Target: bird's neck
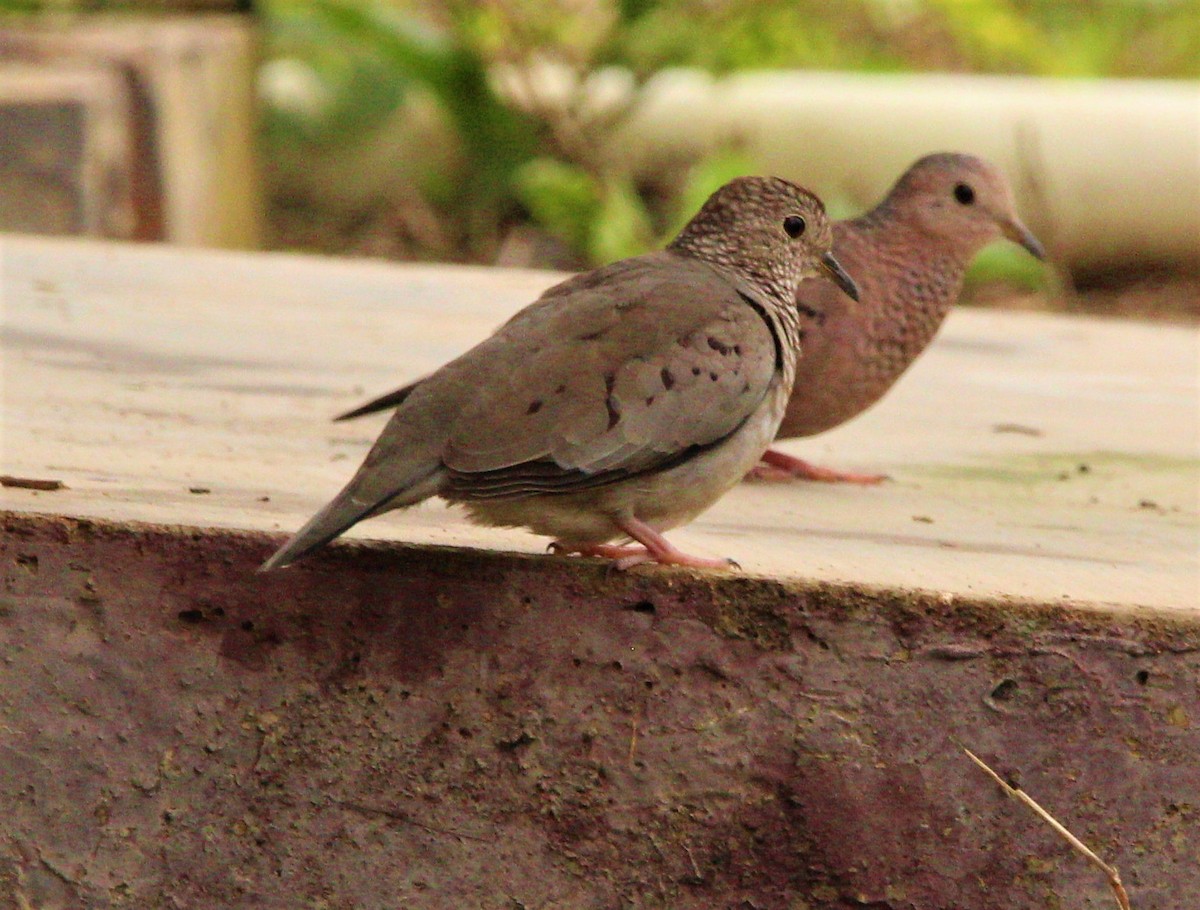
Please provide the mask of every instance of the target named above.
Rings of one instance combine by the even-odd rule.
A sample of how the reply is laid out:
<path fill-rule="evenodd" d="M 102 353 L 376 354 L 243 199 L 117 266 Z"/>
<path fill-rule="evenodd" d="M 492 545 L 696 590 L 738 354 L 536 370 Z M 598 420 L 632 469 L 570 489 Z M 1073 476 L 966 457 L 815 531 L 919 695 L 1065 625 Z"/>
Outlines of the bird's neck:
<path fill-rule="evenodd" d="M 794 304 L 795 286 L 790 286 L 785 278 L 759 275 L 745 267 L 745 261 L 732 261 L 728 258 L 712 254 L 711 248 L 706 249 L 703 255 L 690 255 L 685 244 L 680 246 L 678 239 L 667 248 L 668 254 L 684 256 L 700 262 L 730 284 L 748 305 L 752 306 L 767 323 L 774 338 L 778 340 L 781 370 L 784 384 L 789 391 L 795 376 L 796 355 L 799 349 L 801 329 L 799 312 Z"/>
<path fill-rule="evenodd" d="M 975 244 L 950 237 L 929 234 L 911 219 L 892 209 L 886 202 L 859 218 L 846 222 L 839 233 L 845 242 L 852 275 L 854 264 L 861 262 L 862 272 L 880 276 L 871 301 L 883 318 L 908 319 L 915 313 L 926 313 L 940 320 L 959 297 L 967 269 L 976 252 Z"/>
<path fill-rule="evenodd" d="M 786 264 L 770 261 L 762 262 L 733 246 L 723 244 L 711 235 L 690 233 L 686 230 L 666 247 L 669 253 L 700 261 L 740 289 L 750 293 L 764 304 L 774 308 L 788 308 L 794 296 L 798 278 Z"/>

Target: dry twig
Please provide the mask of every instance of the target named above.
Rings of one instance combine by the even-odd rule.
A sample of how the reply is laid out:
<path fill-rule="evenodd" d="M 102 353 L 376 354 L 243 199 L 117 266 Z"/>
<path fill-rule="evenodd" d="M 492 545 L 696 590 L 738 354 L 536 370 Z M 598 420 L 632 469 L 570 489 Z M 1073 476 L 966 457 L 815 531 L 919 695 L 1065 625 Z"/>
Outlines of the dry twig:
<path fill-rule="evenodd" d="M 968 749 L 960 744 L 967 756 L 999 785 L 1009 797 L 1013 797 L 1025 805 L 1045 821 L 1077 852 L 1087 859 L 1105 874 L 1119 906 L 1123 910 L 1131 910 L 1129 899 L 1117 869 L 1105 862 L 1084 844 L 1034 800 L 1022 790 L 1011 785 L 1006 781 L 981 759 Z"/>

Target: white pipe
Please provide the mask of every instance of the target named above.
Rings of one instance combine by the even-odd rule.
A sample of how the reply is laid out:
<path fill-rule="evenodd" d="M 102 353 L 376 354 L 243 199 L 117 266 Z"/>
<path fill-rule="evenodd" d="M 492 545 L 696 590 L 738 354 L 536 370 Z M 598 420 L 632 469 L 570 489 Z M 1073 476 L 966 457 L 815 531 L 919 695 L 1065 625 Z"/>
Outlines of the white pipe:
<path fill-rule="evenodd" d="M 613 148 L 644 172 L 733 140 L 767 172 L 795 179 L 823 194 L 847 196 L 865 208 L 878 199 L 911 161 L 932 150 L 975 152 L 996 162 L 1011 178 L 1021 214 L 1060 262 L 1078 271 L 1131 263 L 1162 264 L 1200 270 L 1200 84 L 1191 82 L 1083 80 L 947 75 L 861 75 L 788 71 L 748 73 L 718 79 L 697 71 L 664 71 L 649 82 L 631 120 L 613 139 Z"/>

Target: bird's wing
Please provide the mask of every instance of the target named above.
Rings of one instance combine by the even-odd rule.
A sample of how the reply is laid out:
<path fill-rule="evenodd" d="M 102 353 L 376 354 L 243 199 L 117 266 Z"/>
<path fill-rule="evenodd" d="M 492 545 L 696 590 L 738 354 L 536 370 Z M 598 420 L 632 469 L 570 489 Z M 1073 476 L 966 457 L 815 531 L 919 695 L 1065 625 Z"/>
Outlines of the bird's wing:
<path fill-rule="evenodd" d="M 447 494 L 461 498 L 504 497 L 587 488 L 666 466 L 733 433 L 758 408 L 782 360 L 781 346 L 764 307 L 704 264 L 666 253 L 638 258 L 562 284 L 508 322 L 487 341 L 429 380 L 475 384 L 470 393 L 453 396 L 462 405 L 456 414 L 448 415 L 449 432 L 441 460 L 450 473 Z"/>

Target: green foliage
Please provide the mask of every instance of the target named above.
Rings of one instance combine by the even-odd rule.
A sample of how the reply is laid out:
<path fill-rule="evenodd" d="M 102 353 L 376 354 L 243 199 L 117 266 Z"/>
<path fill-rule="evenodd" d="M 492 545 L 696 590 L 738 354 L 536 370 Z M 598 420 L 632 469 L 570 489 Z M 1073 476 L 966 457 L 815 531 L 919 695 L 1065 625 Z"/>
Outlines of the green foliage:
<path fill-rule="evenodd" d="M 988 246 L 977 255 L 966 276 L 967 285 L 977 285 L 995 282 L 1001 282 L 1025 290 L 1034 291 L 1044 289 L 1056 279 L 1053 273 L 1047 266 L 1022 249 L 1010 243 L 997 242 Z"/>
<path fill-rule="evenodd" d="M 673 237 L 716 189 L 734 178 L 756 172 L 755 162 L 743 153 L 730 149 L 702 160 L 689 169 L 688 173 L 674 200 L 672 220 L 668 224 L 662 239 Z"/>
<path fill-rule="evenodd" d="M 814 68 L 883 71 L 941 70 L 1071 76 L 1200 77 L 1200 0 L 1103 0 L 1091 4 L 1055 0 L 736 0 L 451 0 L 438 4 L 409 0 L 265 0 L 258 8 L 265 19 L 268 59 L 299 62 L 317 83 L 306 103 L 268 107 L 265 132 L 276 148 L 308 149 L 315 158 L 375 133 L 412 106 L 432 105 L 447 131 L 446 166 L 418 177 L 418 194 L 443 223 L 452 245 L 469 258 L 490 259 L 508 224 L 527 219 L 567 244 L 585 262 L 609 261 L 663 242 L 724 180 L 756 169 L 754 162 L 730 151 L 703 161 L 683 162 L 653 185 L 637 185 L 622 162 L 600 158 L 600 136 L 620 125 L 621 109 L 600 116 L 586 110 L 570 92 L 556 102 L 518 105 L 495 87 L 496 70 L 507 65 L 521 72 L 550 60 L 580 83 L 606 65 L 634 73 L 633 106 L 638 98 L 637 82 L 665 66 L 697 66 L 716 72 L 770 68 Z M 1018 252 L 987 252 L 973 274 L 984 281 L 1005 274 L 1018 283 L 1030 283 L 1038 266 Z M 851 214 L 838 200 L 826 200 L 837 217 Z"/>
<path fill-rule="evenodd" d="M 1091 3 L 1050 0 L 843 0 L 836 4 L 817 0 L 645 0 L 610 47 L 610 59 L 647 72 L 663 66 L 699 66 L 717 72 L 751 69 L 797 68 L 884 71 L 952 71 L 1063 76 L 1098 76 L 1187 78 L 1200 76 L 1200 3 L 1195 0 L 1097 0 Z"/>
<path fill-rule="evenodd" d="M 655 244 L 650 215 L 645 202 L 628 176 L 622 176 L 607 181 L 594 221 L 589 230 L 589 243 L 584 252 L 592 262 L 609 262 L 641 253 Z"/>
<path fill-rule="evenodd" d="M 320 116 L 308 121 L 283 111 L 268 120 L 269 135 L 277 141 L 298 140 L 316 147 L 344 141 L 380 126 L 411 93 L 421 92 L 435 100 L 469 166 L 464 168 L 451 193 L 448 215 L 460 227 L 459 240 L 471 250 L 493 237 L 498 222 L 513 215 L 513 173 L 535 154 L 540 144 L 538 124 L 499 99 L 490 84 L 486 60 L 462 39 L 462 28 L 438 29 L 380 6 L 329 0 L 304 5 L 280 3 L 267 6 L 277 51 L 300 55 L 326 83 L 331 100 Z M 446 187 L 432 182 L 422 188 L 427 194 L 445 203 Z"/>
<path fill-rule="evenodd" d="M 808 68 L 896 69 L 902 64 L 900 58 L 875 35 L 870 13 L 874 4 L 845 0 L 836 7 L 822 0 L 759 0 L 755 3 L 699 0 L 661 0 L 647 3 L 613 47 L 612 58 L 646 73 L 665 66 L 696 66 L 719 73 L 745 69 Z"/>
<path fill-rule="evenodd" d="M 1025 73 L 1044 76 L 1125 77 L 1200 77 L 1200 4 L 1193 0 L 1106 0 L 1094 3 L 1066 3 L 1048 0 L 927 0 L 928 7 L 941 19 L 952 42 L 957 45 L 968 68 L 981 71 Z"/>
<path fill-rule="evenodd" d="M 603 263 L 640 253 L 669 241 L 715 189 L 737 176 L 754 171 L 753 163 L 741 154 L 729 152 L 710 157 L 687 169 L 679 187 L 657 211 L 648 201 L 648 194 L 640 192 L 628 175 L 594 176 L 581 167 L 546 157 L 535 159 L 520 170 L 517 177 L 518 195 L 535 222 L 574 249 L 583 252 L 589 262 Z"/>
<path fill-rule="evenodd" d="M 548 157 L 540 157 L 529 162 L 517 172 L 516 181 L 518 195 L 536 222 L 576 250 L 583 250 L 591 247 L 591 234 L 595 219 L 600 210 L 603 192 L 597 181 L 579 167 Z"/>

